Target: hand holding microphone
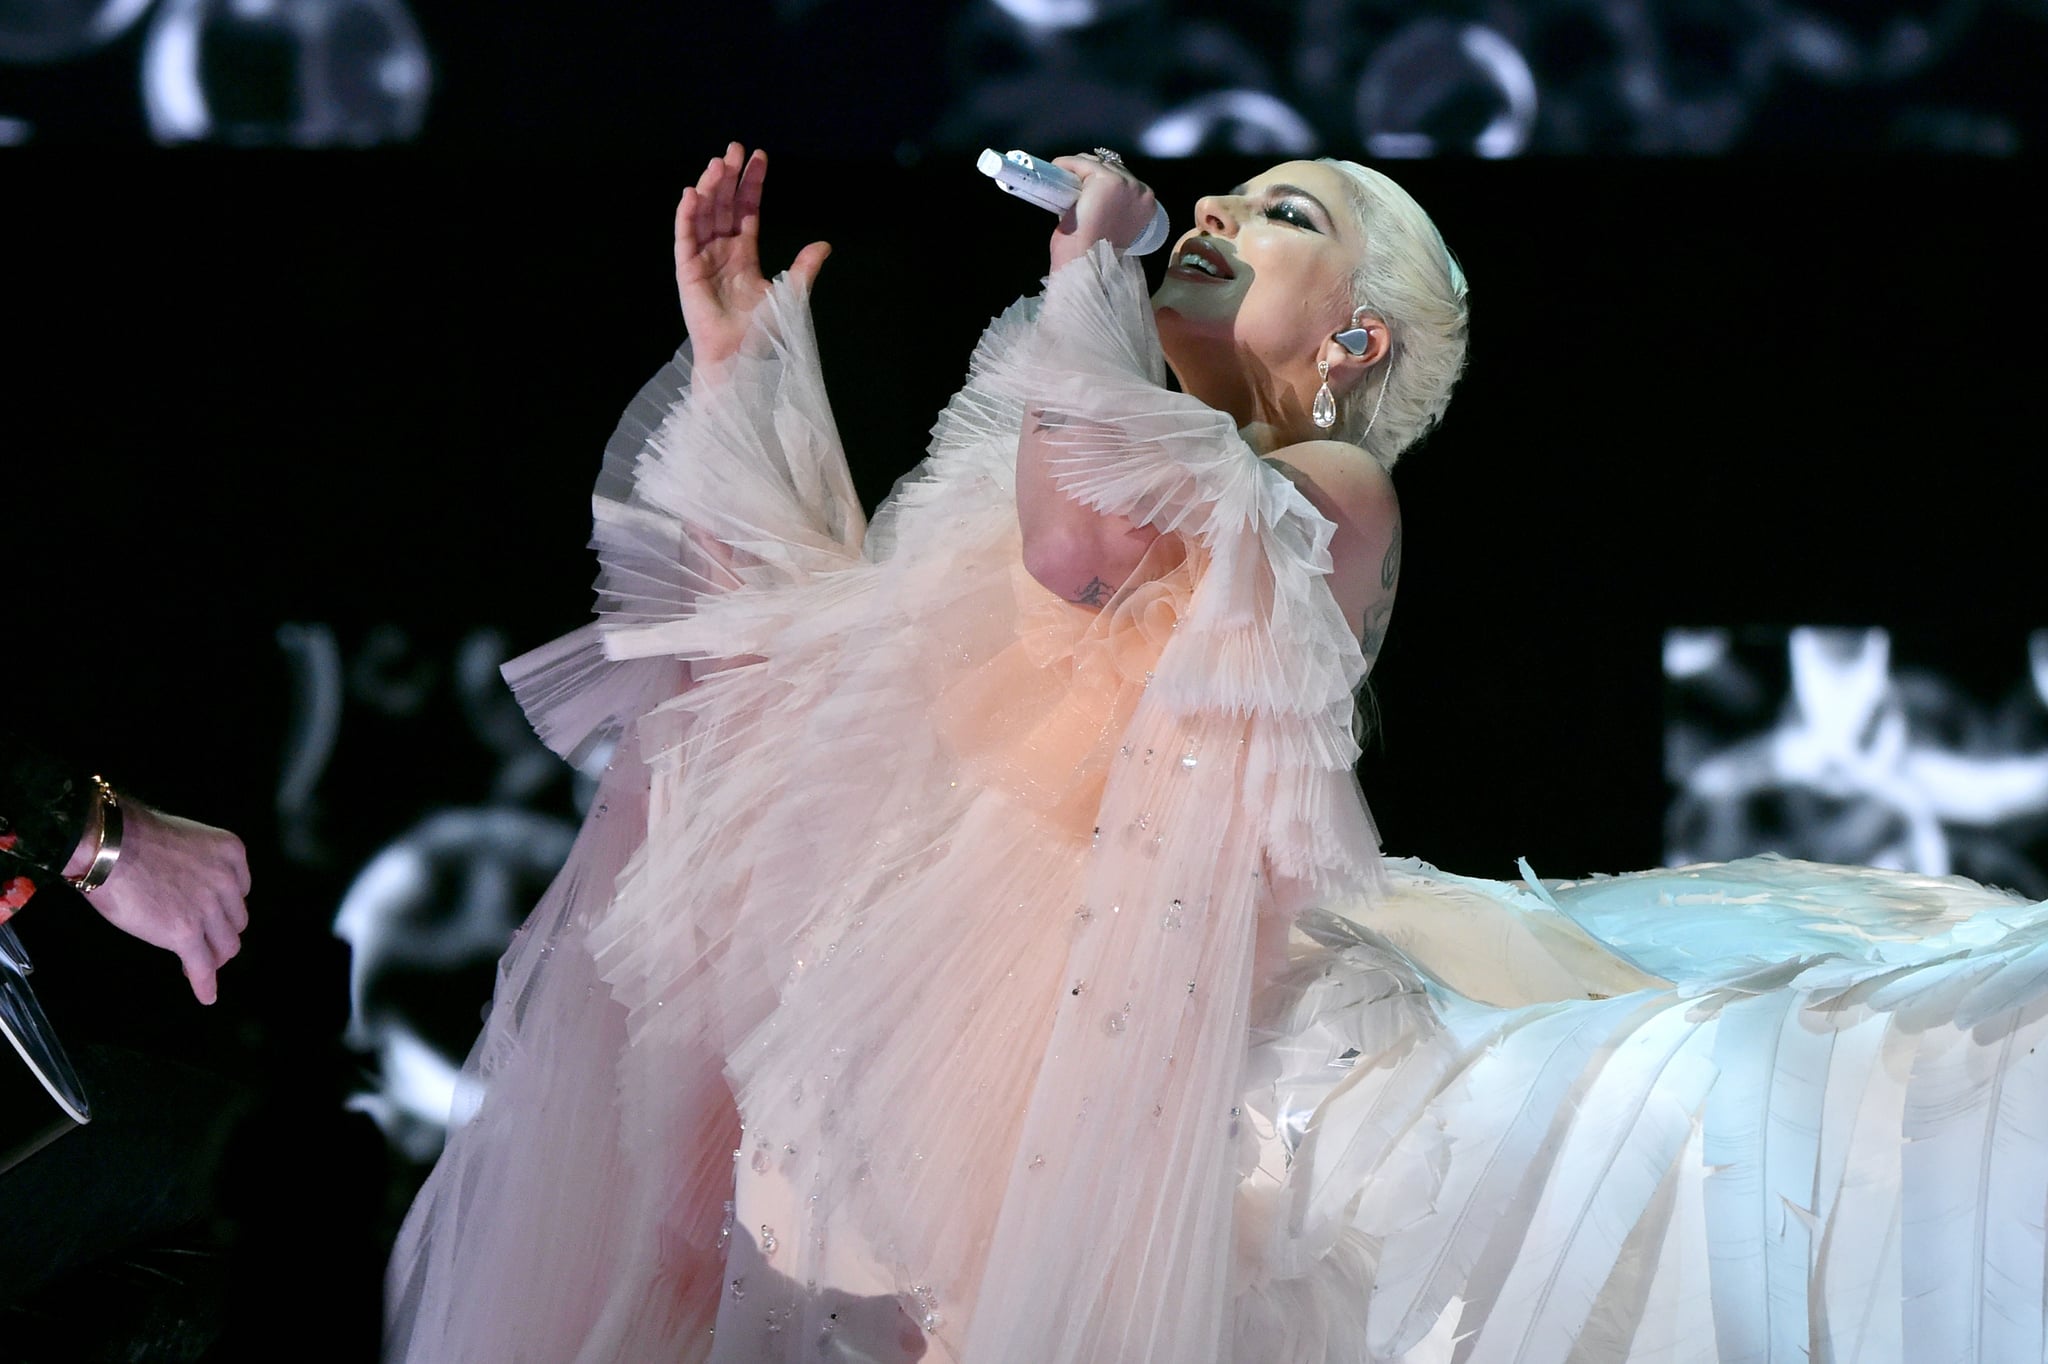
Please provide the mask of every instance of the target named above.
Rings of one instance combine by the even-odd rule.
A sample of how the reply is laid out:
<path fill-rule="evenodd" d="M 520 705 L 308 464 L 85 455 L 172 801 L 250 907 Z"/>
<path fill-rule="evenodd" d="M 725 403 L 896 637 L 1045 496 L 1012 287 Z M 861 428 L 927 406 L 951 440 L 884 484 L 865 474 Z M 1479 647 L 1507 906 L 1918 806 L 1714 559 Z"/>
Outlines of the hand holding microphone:
<path fill-rule="evenodd" d="M 1166 241 L 1170 230 L 1166 211 L 1152 200 L 1151 191 L 1127 174 L 1117 154 L 1099 148 L 1093 158 L 1061 158 L 1068 166 L 1014 150 L 1002 155 L 991 149 L 981 153 L 976 166 L 1006 192 L 1063 216 L 1062 228 L 1054 237 L 1054 266 L 1084 251 L 1097 236 L 1117 243 L 1128 234 L 1132 239 L 1121 250 L 1138 256 L 1156 249 Z M 1065 221 L 1071 209 L 1074 217 L 1071 228 Z M 1149 218 L 1138 217 L 1149 207 Z M 1064 251 L 1062 241 L 1073 243 Z"/>

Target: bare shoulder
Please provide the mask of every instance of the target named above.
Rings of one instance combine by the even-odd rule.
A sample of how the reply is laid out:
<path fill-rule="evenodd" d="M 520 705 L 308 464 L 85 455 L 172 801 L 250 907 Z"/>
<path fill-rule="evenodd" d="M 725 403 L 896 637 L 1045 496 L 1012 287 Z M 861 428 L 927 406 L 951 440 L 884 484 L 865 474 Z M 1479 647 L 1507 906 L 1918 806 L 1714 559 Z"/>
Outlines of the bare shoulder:
<path fill-rule="evenodd" d="M 1329 584 L 1338 604 L 1371 656 L 1376 654 L 1390 616 L 1400 568 L 1401 522 L 1398 498 L 1390 474 L 1363 450 L 1339 440 L 1305 442 L 1282 449 L 1267 457 L 1336 528 L 1329 547 L 1333 563 Z"/>
<path fill-rule="evenodd" d="M 1368 533 L 1382 524 L 1390 529 L 1399 519 L 1398 501 L 1391 475 L 1363 449 L 1341 441 L 1320 439 L 1286 447 L 1269 456 L 1267 461 L 1292 480 L 1318 509 L 1340 526 Z"/>

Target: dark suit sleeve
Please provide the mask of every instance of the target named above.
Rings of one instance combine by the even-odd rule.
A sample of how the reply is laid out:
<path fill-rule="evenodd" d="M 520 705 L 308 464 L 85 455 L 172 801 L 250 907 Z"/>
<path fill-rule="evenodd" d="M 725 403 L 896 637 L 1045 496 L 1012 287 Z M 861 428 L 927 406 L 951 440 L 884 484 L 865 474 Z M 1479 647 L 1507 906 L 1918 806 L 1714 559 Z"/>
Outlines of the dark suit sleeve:
<path fill-rule="evenodd" d="M 23 875 L 40 886 L 56 881 L 88 822 L 93 796 L 90 774 L 37 747 L 15 733 L 0 728 L 0 884 Z"/>

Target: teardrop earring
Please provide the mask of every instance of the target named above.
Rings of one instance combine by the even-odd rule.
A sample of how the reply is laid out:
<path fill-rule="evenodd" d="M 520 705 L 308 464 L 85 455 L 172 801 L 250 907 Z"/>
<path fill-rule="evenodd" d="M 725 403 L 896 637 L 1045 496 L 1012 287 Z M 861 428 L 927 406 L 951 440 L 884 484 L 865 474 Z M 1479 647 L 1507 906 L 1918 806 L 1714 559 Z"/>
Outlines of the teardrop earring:
<path fill-rule="evenodd" d="M 1316 364 L 1322 383 L 1313 400 L 1311 412 L 1312 419 L 1318 427 L 1326 430 L 1334 426 L 1337 418 L 1335 397 L 1327 381 L 1330 363 L 1327 358 L 1320 358 Z"/>

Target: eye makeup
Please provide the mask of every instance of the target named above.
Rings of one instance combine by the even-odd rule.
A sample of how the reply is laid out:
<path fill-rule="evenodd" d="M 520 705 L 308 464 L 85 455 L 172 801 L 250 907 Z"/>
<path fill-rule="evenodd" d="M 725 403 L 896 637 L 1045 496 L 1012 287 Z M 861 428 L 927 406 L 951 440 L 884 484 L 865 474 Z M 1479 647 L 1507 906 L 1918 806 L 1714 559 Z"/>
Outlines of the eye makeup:
<path fill-rule="evenodd" d="M 1283 221 L 1308 231 L 1320 231 L 1305 208 L 1297 201 L 1290 198 L 1267 204 L 1262 211 L 1267 218 Z"/>
<path fill-rule="evenodd" d="M 1314 195 L 1298 186 L 1283 183 L 1266 186 L 1257 193 L 1265 201 L 1259 210 L 1263 216 L 1284 221 L 1311 231 L 1326 231 L 1321 224 L 1331 222 L 1331 217 L 1324 205 Z M 1248 185 L 1240 184 L 1231 191 L 1236 196 L 1245 196 L 1251 193 Z"/>

